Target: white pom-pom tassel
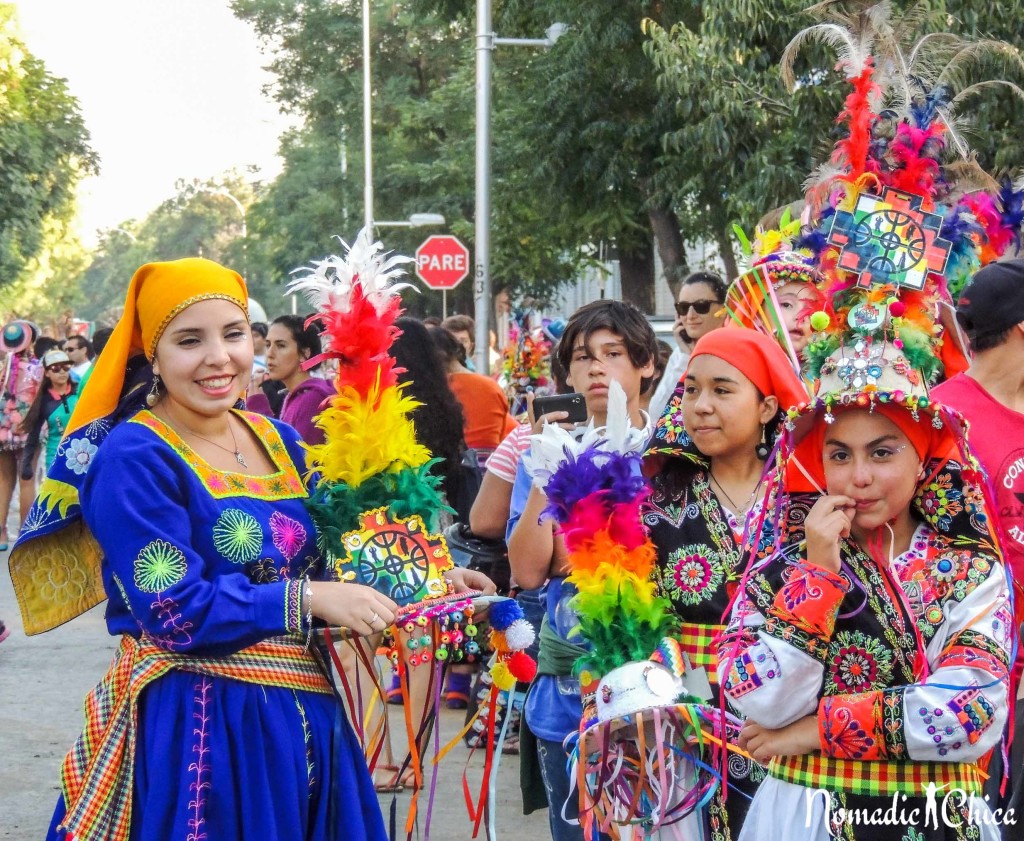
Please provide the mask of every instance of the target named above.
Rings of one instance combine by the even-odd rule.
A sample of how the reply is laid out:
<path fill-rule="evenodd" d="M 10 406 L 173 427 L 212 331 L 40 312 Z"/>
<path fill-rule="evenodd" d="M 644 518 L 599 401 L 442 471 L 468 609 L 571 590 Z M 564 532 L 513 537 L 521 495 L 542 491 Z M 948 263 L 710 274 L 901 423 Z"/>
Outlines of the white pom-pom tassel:
<path fill-rule="evenodd" d="M 505 631 L 505 636 L 506 642 L 510 650 L 515 651 L 522 651 L 529 647 L 534 641 L 536 637 L 535 631 L 531 623 L 525 619 L 517 619 L 508 626 Z"/>

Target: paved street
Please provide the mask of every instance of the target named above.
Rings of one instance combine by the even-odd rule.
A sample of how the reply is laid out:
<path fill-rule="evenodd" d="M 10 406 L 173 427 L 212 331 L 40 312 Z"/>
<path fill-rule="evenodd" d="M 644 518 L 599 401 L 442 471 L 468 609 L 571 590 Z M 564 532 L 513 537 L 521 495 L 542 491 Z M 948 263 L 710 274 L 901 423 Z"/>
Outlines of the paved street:
<path fill-rule="evenodd" d="M 114 649 L 114 640 L 107 635 L 102 618 L 102 606 L 48 634 L 25 638 L 17 611 L 4 553 L 0 585 L 0 614 L 12 632 L 0 650 L 0 838 L 27 841 L 44 838 L 59 790 L 59 763 L 81 728 L 83 699 L 104 672 Z M 429 837 L 450 841 L 470 840 L 472 832 L 462 795 L 462 777 L 468 751 L 459 744 L 442 763 Z M 519 758 L 506 755 L 500 764 L 497 815 L 498 837 L 548 838 L 546 811 L 523 817 L 518 786 Z M 445 742 L 462 728 L 463 712 L 445 711 L 442 715 L 442 737 Z M 478 789 L 482 767 L 482 751 L 476 752 L 467 772 L 473 789 Z M 411 796 L 407 792 L 397 795 L 400 835 Z M 398 739 L 405 729 L 399 714 L 392 713 L 392 730 Z M 382 808 L 387 816 L 392 796 L 381 796 Z M 427 791 L 422 793 L 419 810 L 421 817 L 426 810 Z"/>

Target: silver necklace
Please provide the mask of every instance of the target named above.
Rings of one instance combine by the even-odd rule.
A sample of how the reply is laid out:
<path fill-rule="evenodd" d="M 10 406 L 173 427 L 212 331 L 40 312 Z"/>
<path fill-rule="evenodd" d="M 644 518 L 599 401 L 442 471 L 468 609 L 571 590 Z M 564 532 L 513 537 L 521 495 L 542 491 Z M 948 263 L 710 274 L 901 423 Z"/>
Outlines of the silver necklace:
<path fill-rule="evenodd" d="M 229 431 L 233 441 L 234 449 L 226 447 L 213 440 L 199 434 L 194 431 L 185 424 L 179 421 L 178 422 L 188 433 L 196 438 L 207 442 L 227 452 L 231 453 L 239 464 L 247 469 L 248 466 L 243 455 L 238 447 L 236 438 L 231 424 L 229 415 L 228 425 Z"/>
<path fill-rule="evenodd" d="M 709 468 L 708 473 L 712 481 L 725 498 L 732 508 L 733 512 L 738 516 L 744 515 L 749 509 L 753 503 L 763 481 L 763 475 L 758 481 L 747 500 L 745 505 L 741 508 L 733 501 Z"/>

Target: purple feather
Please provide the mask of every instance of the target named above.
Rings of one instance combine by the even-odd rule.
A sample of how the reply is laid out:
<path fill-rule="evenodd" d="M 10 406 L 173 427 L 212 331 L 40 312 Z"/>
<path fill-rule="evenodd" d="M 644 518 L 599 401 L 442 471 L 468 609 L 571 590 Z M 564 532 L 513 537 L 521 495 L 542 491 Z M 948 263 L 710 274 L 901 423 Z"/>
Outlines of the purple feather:
<path fill-rule="evenodd" d="M 1015 190 L 1012 183 L 1009 179 L 1003 179 L 999 194 L 999 204 L 1003 227 L 1012 231 L 1015 244 L 1020 245 L 1021 227 L 1024 222 L 1024 190 Z"/>
<path fill-rule="evenodd" d="M 984 235 L 984 230 L 977 222 L 969 206 L 961 203 L 947 210 L 942 223 L 939 236 L 955 244 L 967 239 L 974 235 Z"/>
<path fill-rule="evenodd" d="M 624 454 L 611 453 L 592 447 L 563 463 L 550 479 L 545 489 L 549 502 L 543 514 L 553 516 L 558 523 L 566 522 L 571 511 L 579 501 L 595 493 L 604 493 L 609 505 L 632 500 L 645 488 L 645 481 L 640 471 L 641 453 Z"/>

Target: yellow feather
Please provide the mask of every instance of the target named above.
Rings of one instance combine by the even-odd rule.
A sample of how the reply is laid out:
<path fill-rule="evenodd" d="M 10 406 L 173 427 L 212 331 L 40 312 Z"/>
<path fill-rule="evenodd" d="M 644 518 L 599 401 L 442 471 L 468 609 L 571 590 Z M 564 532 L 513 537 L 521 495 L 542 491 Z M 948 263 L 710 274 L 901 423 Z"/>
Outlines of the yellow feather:
<path fill-rule="evenodd" d="M 346 386 L 331 400 L 331 406 L 318 416 L 316 423 L 327 435 L 324 444 L 309 447 L 309 467 L 321 473 L 323 481 L 344 483 L 355 488 L 371 476 L 387 471 L 395 472 L 406 467 L 418 467 L 430 459 L 430 451 L 416 441 L 414 427 L 408 416 L 419 404 L 411 398 L 403 396 L 400 386 L 387 388 L 380 392 L 375 387 L 364 402 L 354 388 Z"/>

